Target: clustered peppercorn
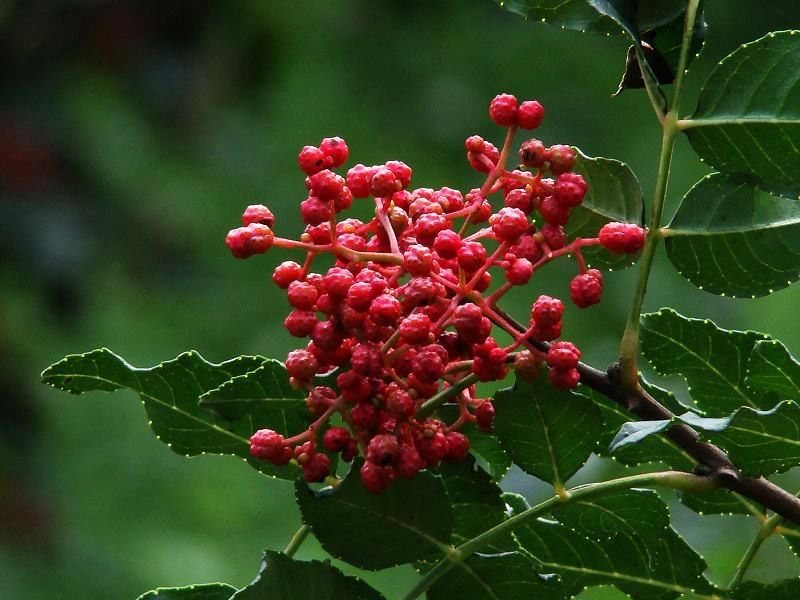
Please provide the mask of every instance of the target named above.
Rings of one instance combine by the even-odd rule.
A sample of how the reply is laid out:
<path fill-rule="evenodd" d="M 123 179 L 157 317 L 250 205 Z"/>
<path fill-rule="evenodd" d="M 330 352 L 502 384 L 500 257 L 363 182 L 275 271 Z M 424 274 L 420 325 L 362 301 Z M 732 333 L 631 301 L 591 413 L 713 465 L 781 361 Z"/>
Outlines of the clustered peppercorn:
<path fill-rule="evenodd" d="M 275 246 L 305 251 L 305 263 L 283 262 L 274 270 L 273 281 L 285 291 L 292 310 L 283 323 L 292 336 L 310 339 L 304 348 L 291 351 L 285 362 L 292 384 L 306 391 L 308 411 L 316 418 L 307 430 L 288 438 L 270 429 L 258 430 L 251 438 L 251 455 L 280 466 L 295 460 L 309 482 L 323 482 L 330 474 L 332 453 L 348 462 L 363 455 L 362 479 L 369 492 L 382 492 L 394 478 L 412 478 L 419 470 L 464 459 L 470 448 L 469 439 L 459 431 L 467 422 L 489 431 L 495 412 L 490 399 L 481 398 L 475 383 L 502 380 L 511 368 L 522 378 L 535 379 L 546 366 L 553 386 L 570 390 L 578 384 L 580 351 L 571 342 L 561 341 L 564 305 L 559 299 L 541 294 L 532 302 L 529 327 L 521 332 L 497 304 L 510 288 L 527 284 L 540 267 L 562 256 L 575 255 L 580 270 L 569 286 L 570 298 L 581 309 L 600 302 L 603 283 L 601 272 L 586 267 L 581 249 L 600 244 L 615 253 L 636 253 L 644 245 L 644 231 L 636 225 L 609 222 L 595 238 L 576 238 L 568 242 L 564 227 L 589 190 L 584 177 L 573 171 L 577 158 L 573 148 L 529 139 L 519 147 L 520 169 L 508 170 L 505 165 L 516 128 L 531 130 L 541 125 L 545 109 L 536 101 L 517 102 L 515 96 L 500 94 L 490 103 L 489 118 L 510 131 L 502 151 L 476 134 L 466 140 L 467 161 L 476 171 L 488 174 L 483 185 L 464 194 L 452 188 L 410 188 L 412 169 L 398 160 L 375 166 L 355 165 L 343 176 L 333 172 L 347 161 L 350 151 L 342 138 L 326 138 L 317 146 L 305 146 L 297 157 L 309 195 L 299 204 L 305 230 L 298 241 L 274 236 L 275 216 L 263 205 L 248 206 L 242 218 L 243 226 L 230 232 L 226 241 L 235 258 L 246 258 Z M 357 200 L 373 197 L 376 217 L 368 221 L 337 217 Z M 335 257 L 336 264 L 321 274 L 311 271 L 316 256 L 327 253 Z M 458 415 L 449 424 L 437 417 L 437 408 L 448 402 Z M 492 334 L 495 328 L 507 331 L 513 341 L 503 347 Z M 495 211 L 488 199 L 499 193 L 504 205 Z M 544 353 L 539 342 L 552 342 Z M 315 379 L 327 375 L 326 386 Z M 335 414 L 342 423 L 330 423 Z"/>

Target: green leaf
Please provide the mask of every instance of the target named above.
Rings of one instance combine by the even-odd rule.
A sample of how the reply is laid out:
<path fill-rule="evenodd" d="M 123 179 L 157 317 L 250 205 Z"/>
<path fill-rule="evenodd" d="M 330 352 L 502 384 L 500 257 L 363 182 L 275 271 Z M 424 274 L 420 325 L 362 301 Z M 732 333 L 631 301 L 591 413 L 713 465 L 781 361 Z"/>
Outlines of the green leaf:
<path fill-rule="evenodd" d="M 692 469 L 696 461 L 687 453 L 664 436 L 653 436 L 636 445 L 632 445 L 612 455 L 611 446 L 616 434 L 624 424 L 630 420 L 631 414 L 611 399 L 583 385 L 579 390 L 590 396 L 600 409 L 604 425 L 602 429 L 597 454 L 613 457 L 616 461 L 627 466 L 637 466 L 641 464 L 660 462 L 672 469 L 688 471 Z M 672 393 L 642 379 L 642 387 L 671 412 L 682 412 L 686 409 L 677 400 Z"/>
<path fill-rule="evenodd" d="M 577 161 L 574 171 L 584 177 L 588 185 L 588 190 L 582 204 L 572 210 L 570 221 L 566 227 L 566 232 L 569 237 L 596 237 L 600 228 L 607 223 L 613 221 L 634 223 L 641 225 L 643 216 L 643 194 L 637 178 L 626 164 L 612 159 L 587 157 L 576 147 Z M 583 252 L 588 262 L 594 267 L 619 269 L 629 267 L 636 261 L 629 255 L 615 255 L 602 248 L 585 248 Z"/>
<path fill-rule="evenodd" d="M 374 495 L 365 489 L 359 474 L 360 463 L 356 462 L 342 482 L 334 489 L 327 489 L 315 494 L 302 480 L 296 483 L 296 498 L 302 514 L 303 522 L 310 526 L 316 538 L 329 554 L 364 569 L 381 569 L 426 558 L 434 552 L 446 550 L 453 527 L 451 503 L 441 478 L 423 470 L 412 480 L 395 479 L 386 491 Z"/>
<path fill-rule="evenodd" d="M 459 431 L 468 437 L 470 442 L 470 453 L 478 459 L 478 464 L 496 481 L 500 481 L 511 466 L 511 461 L 494 434 L 485 432 L 480 429 L 473 423 L 468 422 L 463 424 Z M 455 421 L 458 416 L 458 408 L 453 405 L 446 405 L 437 410 L 443 421 L 450 422 Z"/>
<path fill-rule="evenodd" d="M 548 384 L 545 376 L 532 383 L 517 378 L 514 387 L 498 391 L 494 396 L 495 416 L 494 429 L 501 443 L 514 462 L 528 473 L 556 486 L 562 486 L 588 459 L 597 446 L 600 435 L 598 424 L 600 419 L 599 409 L 586 397 L 569 391 L 559 390 Z"/>
<path fill-rule="evenodd" d="M 757 410 L 744 406 L 726 418 L 704 418 L 692 413 L 686 413 L 678 418 L 700 431 L 702 437 L 725 450 L 743 474 L 755 477 L 780 473 L 800 464 L 800 406 L 793 401 L 789 400 L 780 403 L 770 410 Z"/>
<path fill-rule="evenodd" d="M 459 568 L 453 568 L 431 586 L 427 595 L 428 600 L 451 600 L 456 598 L 460 600 L 526 600 L 530 599 L 545 600 L 560 600 L 565 597 L 556 578 L 541 577 L 535 572 L 536 564 L 519 551 L 492 555 L 478 554 L 472 556 L 461 563 Z"/>
<path fill-rule="evenodd" d="M 724 515 L 743 514 L 741 515 L 764 514 L 764 509 L 746 498 L 724 489 L 720 489 L 709 493 L 696 494 L 680 492 L 679 496 L 681 503 L 688 508 L 701 515 L 709 515 L 713 514 Z"/>
<path fill-rule="evenodd" d="M 776 529 L 776 532 L 783 536 L 789 547 L 794 555 L 800 558 L 800 526 L 797 525 L 788 521 L 786 521 Z"/>
<path fill-rule="evenodd" d="M 742 582 L 733 595 L 733 600 L 796 600 L 800 595 L 800 579 L 792 579 L 790 580 L 784 580 L 769 584 L 765 584 L 753 581 Z"/>
<path fill-rule="evenodd" d="M 520 15 L 527 20 L 544 22 L 563 29 L 591 33 L 618 35 L 638 36 L 638 31 L 652 28 L 669 22 L 679 17 L 685 9 L 685 0 L 641 0 L 636 7 L 627 0 L 496 0 L 501 8 Z"/>
<path fill-rule="evenodd" d="M 763 296 L 790 285 L 800 278 L 800 204 L 795 200 L 773 196 L 745 183 L 732 180 L 720 174 L 712 174 L 699 182 L 687 193 L 667 229 L 661 230 L 665 238 L 667 256 L 679 273 L 701 289 L 719 295 L 754 297 Z"/>
<path fill-rule="evenodd" d="M 264 428 L 274 429 L 285 435 L 294 435 L 305 430 L 308 426 L 309 414 L 304 400 L 306 395 L 290 385 L 288 373 L 283 364 L 276 360 L 267 359 L 257 368 L 244 374 L 232 378 L 218 387 L 207 392 L 200 397 L 200 406 L 210 410 L 231 421 L 247 421 L 249 429 L 253 431 Z"/>
<path fill-rule="evenodd" d="M 516 536 L 523 548 L 532 554 L 539 563 L 539 572 L 559 574 L 566 595 L 575 595 L 585 587 L 593 585 L 614 585 L 625 593 L 640 600 L 676 598 L 693 590 L 702 593 L 711 591 L 711 586 L 703 577 L 706 564 L 669 525 L 669 513 L 666 505 L 653 491 L 631 490 L 626 492 L 582 502 L 578 508 L 565 505 L 552 513 L 556 520 L 540 518 L 517 529 Z"/>
<path fill-rule="evenodd" d="M 159 588 L 147 592 L 136 599 L 139 600 L 228 600 L 237 590 L 232 586 L 222 583 L 211 583 L 207 584 L 200 584 L 183 587 L 165 588 Z"/>
<path fill-rule="evenodd" d="M 450 543 L 456 546 L 461 544 L 505 520 L 505 502 L 501 499 L 502 491 L 486 472 L 478 468 L 472 458 L 468 458 L 457 464 L 443 464 L 436 470 L 443 481 L 452 506 L 453 525 Z M 514 549 L 513 540 L 498 541 L 487 548 L 492 552 L 500 552 Z"/>
<path fill-rule="evenodd" d="M 742 407 L 727 417 L 717 418 L 702 417 L 691 411 L 668 420 L 631 422 L 624 425 L 613 442 L 612 449 L 617 450 L 625 446 L 637 443 L 652 435 L 660 433 L 676 422 L 683 422 L 700 431 L 700 437 L 724 449 L 743 474 L 755 477 L 783 472 L 800 464 L 800 407 L 794 401 L 788 400 L 780 403 L 770 410 L 758 410 L 748 407 Z"/>
<path fill-rule="evenodd" d="M 192 456 L 207 453 L 236 455 L 245 459 L 262 472 L 275 476 L 294 479 L 298 471 L 294 466 L 276 467 L 251 458 L 249 454 L 249 438 L 254 430 L 253 423 L 245 413 L 233 421 L 212 413 L 199 406 L 198 398 L 234 377 L 241 376 L 261 365 L 265 359 L 260 357 L 241 357 L 219 364 L 209 363 L 196 352 L 190 351 L 152 368 L 135 368 L 107 349 L 99 349 L 84 354 L 70 355 L 46 369 L 42 374 L 42 382 L 75 395 L 93 391 L 113 391 L 124 388 L 137 392 L 141 397 L 152 429 L 156 436 L 178 454 Z M 274 428 L 284 434 L 280 423 L 276 423 Z"/>
<path fill-rule="evenodd" d="M 800 32 L 796 31 L 772 32 L 756 41 L 743 45 L 720 62 L 706 82 L 700 95 L 696 111 L 684 127 L 692 145 L 701 158 L 719 171 L 772 192 L 795 198 L 800 194 L 800 57 Z"/>
<path fill-rule="evenodd" d="M 232 596 L 230 600 L 300 600 L 304 599 L 323 600 L 380 600 L 384 598 L 380 593 L 358 578 L 347 576 L 326 562 L 316 561 L 297 561 L 279 552 L 265 551 L 260 573 L 252 583 Z"/>
<path fill-rule="evenodd" d="M 687 381 L 691 395 L 698 408 L 711 416 L 727 415 L 742 405 L 763 409 L 770 408 L 772 404 L 767 393 L 747 388 L 744 382 L 748 358 L 757 342 L 767 339 L 765 335 L 750 331 L 730 331 L 719 328 L 710 321 L 687 318 L 670 309 L 662 309 L 658 312 L 641 315 L 641 349 L 643 354 L 660 375 L 680 375 Z"/>
<path fill-rule="evenodd" d="M 750 357 L 747 367 L 746 384 L 752 389 L 772 392 L 782 399 L 788 399 L 800 401 L 800 363 L 792 356 L 784 345 L 775 340 L 765 340 L 757 343 Z"/>

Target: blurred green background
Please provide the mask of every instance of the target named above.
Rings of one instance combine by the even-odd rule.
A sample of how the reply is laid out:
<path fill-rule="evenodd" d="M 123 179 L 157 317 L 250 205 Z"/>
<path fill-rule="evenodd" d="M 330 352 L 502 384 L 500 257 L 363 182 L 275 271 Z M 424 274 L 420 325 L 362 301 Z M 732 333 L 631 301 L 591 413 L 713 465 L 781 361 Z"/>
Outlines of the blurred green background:
<path fill-rule="evenodd" d="M 333 134 L 343 136 L 351 146 L 351 163 L 402 159 L 414 167 L 417 186 L 472 188 L 480 182 L 464 161 L 463 140 L 475 132 L 497 141 L 500 133 L 487 119 L 488 100 L 502 90 L 542 101 L 548 114 L 538 135 L 547 143 L 567 143 L 630 163 L 650 196 L 660 134 L 644 94 L 634 90 L 612 98 L 625 59 L 625 41 L 563 32 L 504 13 L 490 0 L 202 1 L 5 0 L 0 3 L 0 375 L 3 415 L 0 425 L 0 597 L 25 600 L 48 598 L 134 598 L 151 587 L 221 580 L 241 587 L 256 574 L 261 548 L 282 549 L 299 523 L 290 484 L 262 478 L 239 459 L 207 456 L 189 460 L 171 453 L 151 435 L 140 403 L 129 393 L 72 398 L 39 384 L 39 371 L 65 354 L 107 346 L 138 366 L 151 366 L 191 347 L 215 362 L 246 352 L 281 357 L 296 344 L 280 326 L 286 303 L 268 277 L 281 254 L 234 262 L 222 241 L 248 203 L 264 202 L 277 214 L 277 231 L 294 236 L 300 229 L 298 204 L 305 188 L 294 158 L 301 147 Z M 697 290 L 674 273 L 660 256 L 646 307 L 670 305 L 689 316 L 710 317 L 723 327 L 752 328 L 772 334 L 800 354 L 799 286 L 753 301 L 718 298 Z M 708 45 L 689 77 L 684 112 L 688 113 L 704 76 L 728 51 L 769 31 L 800 26 L 796 1 L 707 1 Z M 608 276 L 604 303 L 588 311 L 568 313 L 568 335 L 582 347 L 589 362 L 602 366 L 613 361 L 636 269 Z M 746 517 L 699 517 L 675 505 L 676 526 L 708 560 L 718 583 L 726 581 L 756 526 Z M 781 539 L 771 539 L 749 574 L 764 581 L 797 574 L 800 569 Z M 683 139 L 678 145 L 669 197 L 671 207 L 705 171 Z M 414 574 L 409 566 L 365 577 L 391 599 L 410 587 Z M 564 295 L 569 272 L 552 269 L 541 277 L 538 289 L 515 296 L 518 314 L 542 290 Z M 535 499 L 549 494 L 544 487 L 514 472 L 506 485 Z M 617 469 L 607 461 L 596 460 L 575 481 Z M 300 559 L 324 556 L 312 539 L 299 552 Z"/>

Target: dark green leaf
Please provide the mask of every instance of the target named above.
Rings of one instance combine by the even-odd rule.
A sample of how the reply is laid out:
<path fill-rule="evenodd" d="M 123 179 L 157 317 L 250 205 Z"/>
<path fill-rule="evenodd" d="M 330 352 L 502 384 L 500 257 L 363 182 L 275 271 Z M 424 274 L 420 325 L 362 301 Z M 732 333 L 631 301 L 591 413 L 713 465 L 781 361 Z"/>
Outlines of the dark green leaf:
<path fill-rule="evenodd" d="M 742 515 L 764 514 L 764 508 L 744 497 L 724 489 L 701 494 L 683 493 L 679 495 L 681 503 L 698 514 L 705 515 L 717 514 L 721 515 L 744 514 Z"/>
<path fill-rule="evenodd" d="M 771 195 L 745 183 L 734 181 L 720 174 L 712 174 L 699 182 L 687 193 L 667 229 L 663 230 L 666 240 L 667 256 L 681 275 L 703 290 L 716 294 L 733 296 L 758 297 L 789 286 L 800 277 L 800 205 L 797 201 Z"/>
<path fill-rule="evenodd" d="M 627 466 L 636 466 L 641 464 L 657 462 L 663 463 L 672 469 L 688 471 L 692 469 L 696 461 L 687 453 L 664 436 L 652 436 L 638 444 L 628 446 L 613 454 L 615 460 Z M 631 414 L 611 399 L 585 386 L 579 390 L 590 396 L 600 409 L 604 425 L 602 431 L 597 453 L 603 456 L 611 456 L 611 445 L 619 429 L 631 419 Z M 642 380 L 642 387 L 671 412 L 684 412 L 685 408 L 677 401 L 672 393 Z"/>
<path fill-rule="evenodd" d="M 278 552 L 266 551 L 259 574 L 252 583 L 232 596 L 230 600 L 303 600 L 307 599 L 320 600 L 380 600 L 384 598 L 380 593 L 358 578 L 347 576 L 326 562 L 316 561 L 298 561 Z"/>
<path fill-rule="evenodd" d="M 297 473 L 296 467 L 274 467 L 264 462 L 251 459 L 249 452 L 249 437 L 254 431 L 253 424 L 247 414 L 232 420 L 213 414 L 200 406 L 198 400 L 201 395 L 220 386 L 227 381 L 257 368 L 265 359 L 258 357 L 241 357 L 219 364 L 206 362 L 198 353 L 190 351 L 152 368 L 141 369 L 133 367 L 107 349 L 99 349 L 85 354 L 71 355 L 45 370 L 42 375 L 43 382 L 62 390 L 77 394 L 93 391 L 113 391 L 125 388 L 137 392 L 142 400 L 154 433 L 175 452 L 189 457 L 203 453 L 232 454 L 245 458 L 258 469 L 268 474 L 293 479 Z M 280 422 L 274 428 L 284 434 Z"/>
<path fill-rule="evenodd" d="M 501 443 L 514 462 L 527 472 L 556 486 L 561 486 L 584 464 L 596 447 L 600 434 L 600 411 L 587 397 L 572 392 L 555 389 L 543 376 L 532 383 L 517 378 L 514 387 L 498 391 L 493 398 L 496 411 L 494 428 Z"/>
<path fill-rule="evenodd" d="M 722 448 L 743 474 L 751 476 L 765 476 L 785 471 L 800 464 L 800 407 L 792 400 L 782 402 L 770 410 L 758 410 L 748 407 L 742 407 L 727 417 L 715 418 L 703 417 L 689 411 L 670 420 L 630 422 L 625 424 L 612 445 L 614 449 L 637 443 L 652 435 L 660 433 L 674 423 L 681 421 L 700 431 L 701 437 Z"/>
<path fill-rule="evenodd" d="M 454 567 L 430 587 L 427 600 L 527 600 L 532 599 L 551 600 L 560 600 L 566 597 L 562 592 L 559 581 L 554 577 L 544 578 L 537 575 L 535 562 L 520 552 L 509 552 L 495 555 L 476 554 L 461 563 L 460 568 Z"/>
<path fill-rule="evenodd" d="M 681 414 L 680 419 L 701 432 L 701 436 L 725 450 L 743 474 L 751 476 L 765 476 L 785 471 L 800 464 L 800 407 L 793 401 L 787 400 L 766 411 L 743 407 L 728 417 L 720 418 L 704 418 L 692 413 Z"/>
<path fill-rule="evenodd" d="M 323 548 L 331 555 L 363 569 L 380 569 L 425 558 L 435 552 L 445 549 L 451 537 L 453 518 L 450 501 L 442 479 L 428 472 L 421 472 L 412 480 L 395 479 L 386 491 L 374 495 L 366 490 L 360 478 L 359 463 L 355 463 L 346 477 L 336 488 L 314 493 L 302 480 L 296 483 L 296 496 L 304 522 L 309 525 Z"/>
<path fill-rule="evenodd" d="M 800 579 L 792 579 L 790 580 L 784 580 L 769 584 L 765 584 L 753 581 L 747 581 L 742 583 L 737 589 L 733 595 L 733 600 L 797 600 L 800 596 Z"/>
<path fill-rule="evenodd" d="M 256 369 L 231 379 L 220 386 L 203 394 L 200 398 L 200 405 L 232 421 L 247 421 L 252 432 L 266 427 L 278 431 L 285 435 L 294 435 L 306 429 L 308 425 L 308 412 L 304 399 L 306 395 L 290 386 L 288 374 L 283 364 L 276 360 L 268 359 Z"/>
<path fill-rule="evenodd" d="M 800 401 L 800 364 L 789 352 L 784 345 L 775 340 L 766 340 L 757 343 L 750 357 L 747 368 L 746 383 L 751 389 L 773 392 L 781 399 L 788 399 Z"/>
<path fill-rule="evenodd" d="M 576 510 L 566 505 L 552 515 L 560 521 L 541 518 L 517 529 L 516 535 L 522 546 L 540 562 L 539 571 L 545 573 L 551 572 L 559 575 L 566 593 L 572 595 L 591 585 L 613 585 L 633 597 L 641 600 L 674 598 L 692 590 L 702 593 L 711 591 L 711 586 L 703 577 L 706 564 L 669 525 L 669 513 L 667 507 L 653 491 L 631 490 L 624 493 L 585 502 Z M 565 509 L 575 512 L 562 514 Z"/>
<path fill-rule="evenodd" d="M 800 526 L 790 522 L 786 521 L 776 529 L 777 533 L 783 536 L 792 552 L 800 559 Z"/>
<path fill-rule="evenodd" d="M 211 583 L 207 584 L 200 584 L 183 587 L 165 588 L 159 588 L 150 591 L 140 596 L 136 600 L 228 600 L 236 592 L 236 588 L 224 583 Z"/>
<path fill-rule="evenodd" d="M 474 460 L 469 457 L 459 464 L 442 464 L 437 470 L 443 481 L 452 506 L 453 523 L 451 543 L 457 546 L 505 520 L 505 503 L 501 497 L 502 491 L 492 480 L 486 472 L 476 466 Z M 515 549 L 511 539 L 497 542 L 487 548 L 486 552 L 500 552 Z"/>
<path fill-rule="evenodd" d="M 658 312 L 642 315 L 641 344 L 642 353 L 661 375 L 680 375 L 686 379 L 693 399 L 699 409 L 712 416 L 728 415 L 742 405 L 765 409 L 771 407 L 770 399 L 765 392 L 748 389 L 744 384 L 748 358 L 756 342 L 767 339 L 765 335 L 750 331 L 730 331 L 718 328 L 711 321 L 686 318 L 671 309 L 662 309 Z"/>
<path fill-rule="evenodd" d="M 588 184 L 588 190 L 582 204 L 572 210 L 570 221 L 565 230 L 569 237 L 595 237 L 602 226 L 611 221 L 627 222 L 641 225 L 643 212 L 643 194 L 637 178 L 626 164 L 615 160 L 600 157 L 594 158 L 584 155 L 579 149 L 575 148 L 578 157 L 574 171 L 583 176 Z M 632 265 L 635 261 L 628 255 L 614 255 L 602 248 L 585 248 L 583 252 L 588 262 L 594 267 L 620 269 Z"/>
<path fill-rule="evenodd" d="M 697 109 L 684 128 L 694 148 L 701 158 L 721 172 L 779 194 L 795 198 L 800 194 L 800 53 L 800 31 L 784 31 L 774 33 L 742 46 L 720 62 L 707 81 L 700 95 Z"/>

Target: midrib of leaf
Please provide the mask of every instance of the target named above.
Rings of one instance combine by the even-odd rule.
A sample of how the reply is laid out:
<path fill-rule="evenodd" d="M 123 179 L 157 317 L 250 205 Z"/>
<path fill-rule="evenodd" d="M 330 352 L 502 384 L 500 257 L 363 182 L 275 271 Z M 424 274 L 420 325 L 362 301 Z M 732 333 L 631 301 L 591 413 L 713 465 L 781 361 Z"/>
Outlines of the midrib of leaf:
<path fill-rule="evenodd" d="M 204 420 L 180 409 L 176 405 L 165 402 L 147 393 L 140 387 L 135 388 L 125 384 L 102 377 L 98 375 L 94 376 L 79 374 L 69 374 L 72 380 L 81 379 L 100 381 L 123 388 L 128 389 L 157 404 L 170 409 L 196 422 L 228 436 L 244 444 L 249 446 L 249 442 L 246 438 L 220 427 L 211 421 Z M 174 398 L 174 389 L 160 373 L 159 376 L 171 391 Z M 197 381 L 196 376 L 182 365 L 178 365 L 183 369 L 187 371 Z M 133 370 L 136 375 L 138 384 L 138 375 L 137 370 Z M 177 428 L 168 427 L 171 431 Z"/>
<path fill-rule="evenodd" d="M 543 431 L 546 444 L 547 444 L 548 452 L 553 470 L 554 481 L 553 482 L 554 487 L 559 487 L 562 483 L 561 478 L 556 458 L 550 438 L 549 431 L 549 425 L 545 419 L 542 411 L 541 406 L 538 402 L 534 402 L 543 427 Z"/>
<path fill-rule="evenodd" d="M 684 594 L 692 593 L 693 597 L 714 600 L 715 596 L 710 596 L 700 595 L 688 588 L 667 582 L 614 572 L 562 564 L 542 561 L 542 565 L 548 567 L 570 571 L 611 578 L 629 582 L 643 584 Z"/>
<path fill-rule="evenodd" d="M 772 229 L 779 229 L 783 227 L 794 226 L 800 225 L 800 218 L 793 220 L 775 221 L 764 225 L 752 223 L 752 228 L 748 229 L 724 229 L 720 228 L 708 229 L 676 229 L 669 227 L 661 230 L 661 237 L 673 237 L 682 235 L 696 237 L 711 237 L 717 235 L 745 234 L 756 231 L 760 232 Z"/>
<path fill-rule="evenodd" d="M 679 129 L 686 130 L 701 127 L 711 126 L 730 125 L 764 124 L 779 125 L 800 125 L 800 118 L 790 118 L 790 119 L 770 117 L 758 117 L 725 116 L 721 117 L 696 119 L 692 118 L 678 121 Z"/>
<path fill-rule="evenodd" d="M 654 329 L 648 329 L 648 334 L 654 334 L 674 343 L 686 351 L 686 352 L 695 357 L 712 371 L 718 375 L 723 381 L 727 382 L 734 391 L 752 408 L 758 409 L 758 406 L 752 402 L 748 396 L 736 385 L 726 377 L 721 372 L 705 359 L 681 342 Z"/>

